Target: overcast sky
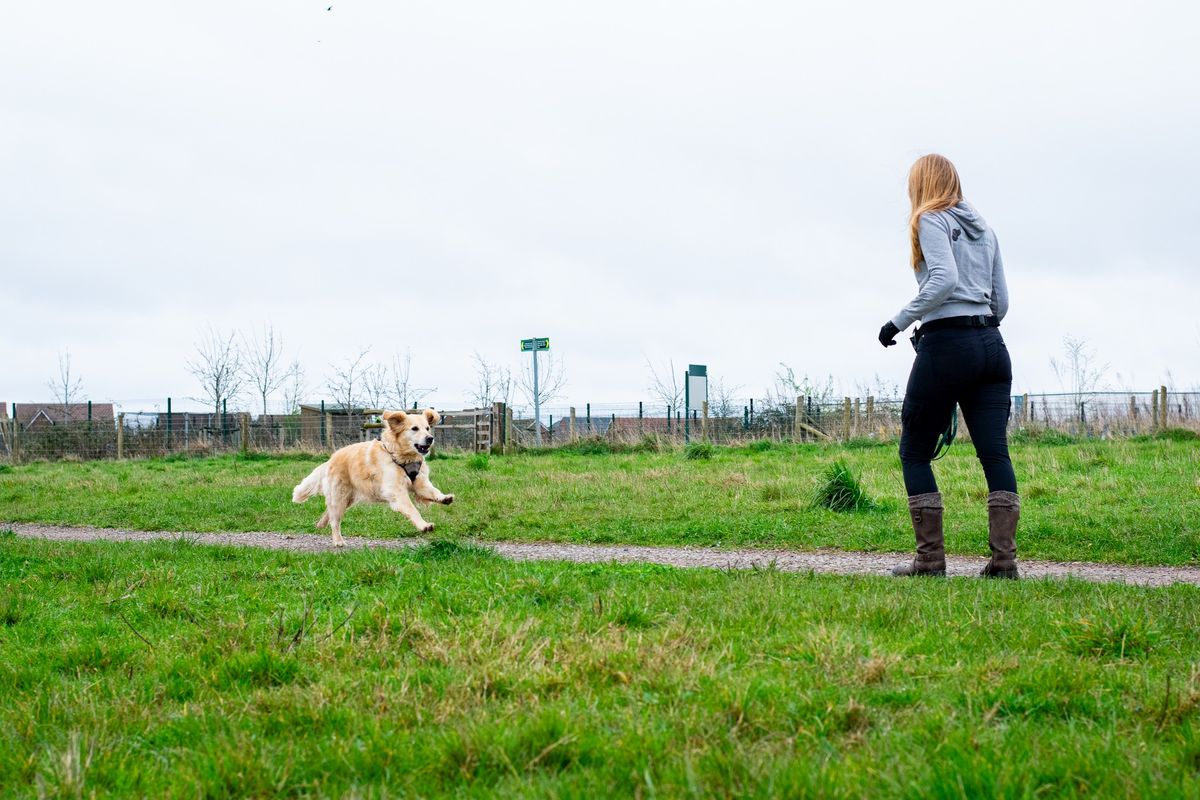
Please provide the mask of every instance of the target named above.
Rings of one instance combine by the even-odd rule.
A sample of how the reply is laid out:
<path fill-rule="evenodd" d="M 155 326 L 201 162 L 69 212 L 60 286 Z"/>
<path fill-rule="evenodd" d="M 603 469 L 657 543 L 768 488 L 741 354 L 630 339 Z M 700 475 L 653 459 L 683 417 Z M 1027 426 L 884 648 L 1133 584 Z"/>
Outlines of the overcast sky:
<path fill-rule="evenodd" d="M 519 338 L 547 335 L 567 369 L 566 403 L 648 400 L 646 362 L 701 363 L 747 395 L 762 395 L 782 361 L 851 395 L 859 384 L 903 384 L 913 355 L 908 345 L 882 350 L 877 329 L 916 293 L 906 242 L 905 173 L 916 156 L 936 150 L 956 161 L 966 194 L 998 232 L 1013 297 L 1003 331 L 1014 359 L 1016 392 L 1060 389 L 1048 362 L 1068 334 L 1089 341 L 1113 388 L 1200 387 L 1200 153 L 1200 57 L 1196 3 L 1056 3 L 536 2 L 51 2 L 6 3 L 0 37 L 0 402 L 44 400 L 60 352 L 68 348 L 89 397 L 134 407 L 201 394 L 185 365 L 207 325 L 224 331 L 274 325 L 307 370 L 313 400 L 323 397 L 328 366 L 367 347 L 378 362 L 411 348 L 416 382 L 439 388 L 430 402 L 451 409 L 469 396 L 474 354 L 517 368 Z"/>

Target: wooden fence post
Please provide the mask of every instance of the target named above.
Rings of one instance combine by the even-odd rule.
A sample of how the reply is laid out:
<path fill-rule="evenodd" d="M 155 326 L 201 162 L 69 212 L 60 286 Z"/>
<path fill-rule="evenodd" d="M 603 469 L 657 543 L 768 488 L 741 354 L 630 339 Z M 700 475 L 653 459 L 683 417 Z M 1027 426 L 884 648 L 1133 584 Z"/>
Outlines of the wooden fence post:
<path fill-rule="evenodd" d="M 331 412 L 326 412 L 325 417 L 325 440 L 324 444 L 327 449 L 332 450 L 333 434 L 333 416 Z"/>
<path fill-rule="evenodd" d="M 874 428 L 874 396 L 868 396 L 866 400 L 866 419 L 865 426 L 868 432 L 872 432 Z"/>
<path fill-rule="evenodd" d="M 707 442 L 708 438 L 709 406 L 708 401 L 703 401 L 702 404 L 701 431 L 701 440 Z"/>
<path fill-rule="evenodd" d="M 851 431 L 851 400 L 849 397 L 845 397 L 843 403 L 843 423 L 844 439 L 849 439 Z"/>
<path fill-rule="evenodd" d="M 121 461 L 124 457 L 124 435 L 125 427 L 124 422 L 125 414 L 122 412 L 118 414 L 117 423 L 117 459 Z"/>
<path fill-rule="evenodd" d="M 513 412 L 512 408 L 506 405 L 505 410 L 504 447 L 504 452 L 506 455 L 509 451 L 514 438 L 513 423 Z"/>
<path fill-rule="evenodd" d="M 802 417 L 804 406 L 802 397 L 798 396 L 796 398 L 793 424 L 794 426 L 793 437 L 793 441 L 799 443 L 802 439 Z"/>
<path fill-rule="evenodd" d="M 577 426 L 576 411 L 575 407 L 569 407 L 569 426 L 568 430 L 570 442 L 575 442 L 577 435 Z"/>
<path fill-rule="evenodd" d="M 1159 401 L 1160 409 L 1160 421 L 1164 431 L 1169 425 L 1169 409 L 1167 391 L 1166 385 L 1164 385 L 1160 387 Z"/>
<path fill-rule="evenodd" d="M 1156 389 L 1151 392 L 1152 414 L 1151 427 L 1152 431 L 1158 431 L 1160 423 L 1159 400 L 1159 391 Z"/>
<path fill-rule="evenodd" d="M 853 420 L 853 424 L 854 432 L 857 434 L 861 433 L 862 429 L 861 406 L 861 399 L 856 397 L 854 401 Z"/>
<path fill-rule="evenodd" d="M 11 441 L 11 453 L 13 464 L 19 464 L 21 460 L 20 426 L 17 421 L 15 413 L 15 404 L 14 406 L 14 415 L 11 425 L 12 434 Z"/>
<path fill-rule="evenodd" d="M 240 438 L 240 450 L 243 456 L 249 453 L 249 414 L 243 411 L 239 416 Z"/>
<path fill-rule="evenodd" d="M 1022 409 L 1022 423 L 1028 423 L 1031 418 L 1031 410 L 1029 400 L 1029 394 L 1025 393 L 1023 396 Z"/>

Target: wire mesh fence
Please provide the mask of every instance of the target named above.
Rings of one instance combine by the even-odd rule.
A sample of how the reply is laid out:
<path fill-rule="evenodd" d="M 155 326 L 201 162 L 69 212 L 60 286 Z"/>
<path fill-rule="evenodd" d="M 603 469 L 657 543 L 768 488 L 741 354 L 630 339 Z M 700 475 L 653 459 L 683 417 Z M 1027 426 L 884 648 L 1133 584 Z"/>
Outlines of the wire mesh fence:
<path fill-rule="evenodd" d="M 687 413 L 668 404 L 648 402 L 543 407 L 539 425 L 528 412 L 498 403 L 489 408 L 443 411 L 436 448 L 446 451 L 490 451 L 561 446 L 587 439 L 632 445 L 650 439 L 665 446 L 694 440 L 730 445 L 763 439 L 799 442 L 896 439 L 900 433 L 902 399 L 802 397 L 786 400 L 768 397 L 732 402 Z M 0 412 L 0 462 L 209 455 L 236 452 L 330 452 L 347 444 L 379 437 L 379 417 L 369 410 L 305 404 L 297 414 L 252 414 L 245 412 L 197 412 L 118 411 L 91 403 L 74 408 L 17 404 Z M 1109 392 L 1022 395 L 1012 397 L 1010 430 L 1057 431 L 1075 436 L 1108 438 L 1134 436 L 1172 428 L 1200 431 L 1200 392 L 1167 392 L 1160 389 L 1149 393 Z M 969 440 L 969 428 L 961 427 L 959 436 Z"/>

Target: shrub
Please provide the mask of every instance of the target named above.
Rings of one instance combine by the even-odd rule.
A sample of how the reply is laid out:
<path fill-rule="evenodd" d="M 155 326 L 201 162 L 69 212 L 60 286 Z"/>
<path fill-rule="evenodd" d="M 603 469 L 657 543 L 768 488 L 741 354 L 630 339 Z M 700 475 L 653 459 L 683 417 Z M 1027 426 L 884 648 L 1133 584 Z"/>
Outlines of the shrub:
<path fill-rule="evenodd" d="M 466 467 L 473 470 L 486 471 L 490 468 L 490 459 L 488 453 L 475 453 L 466 460 Z"/>
<path fill-rule="evenodd" d="M 704 442 L 694 442 L 688 444 L 684 451 L 684 455 L 687 460 L 708 460 L 713 456 L 714 448 L 710 443 Z"/>
<path fill-rule="evenodd" d="M 822 483 L 818 487 L 814 501 L 815 505 L 837 512 L 846 512 L 872 509 L 876 504 L 869 498 L 848 466 L 843 461 L 836 461 L 825 470 Z"/>
<path fill-rule="evenodd" d="M 1156 439 L 1180 442 L 1192 442 L 1200 440 L 1200 434 L 1193 430 L 1182 428 L 1171 428 L 1154 434 Z"/>

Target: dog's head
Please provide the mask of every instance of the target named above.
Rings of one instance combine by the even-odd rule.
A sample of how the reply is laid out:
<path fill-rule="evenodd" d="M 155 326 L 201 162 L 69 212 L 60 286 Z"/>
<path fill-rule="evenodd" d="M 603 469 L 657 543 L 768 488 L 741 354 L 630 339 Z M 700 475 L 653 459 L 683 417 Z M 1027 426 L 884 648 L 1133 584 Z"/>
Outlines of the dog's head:
<path fill-rule="evenodd" d="M 389 411 L 382 416 L 386 426 L 384 435 L 392 438 L 400 454 L 410 454 L 414 452 L 422 456 L 427 455 L 434 442 L 432 429 L 441 419 L 440 414 L 432 408 L 428 408 L 423 411 Z"/>

